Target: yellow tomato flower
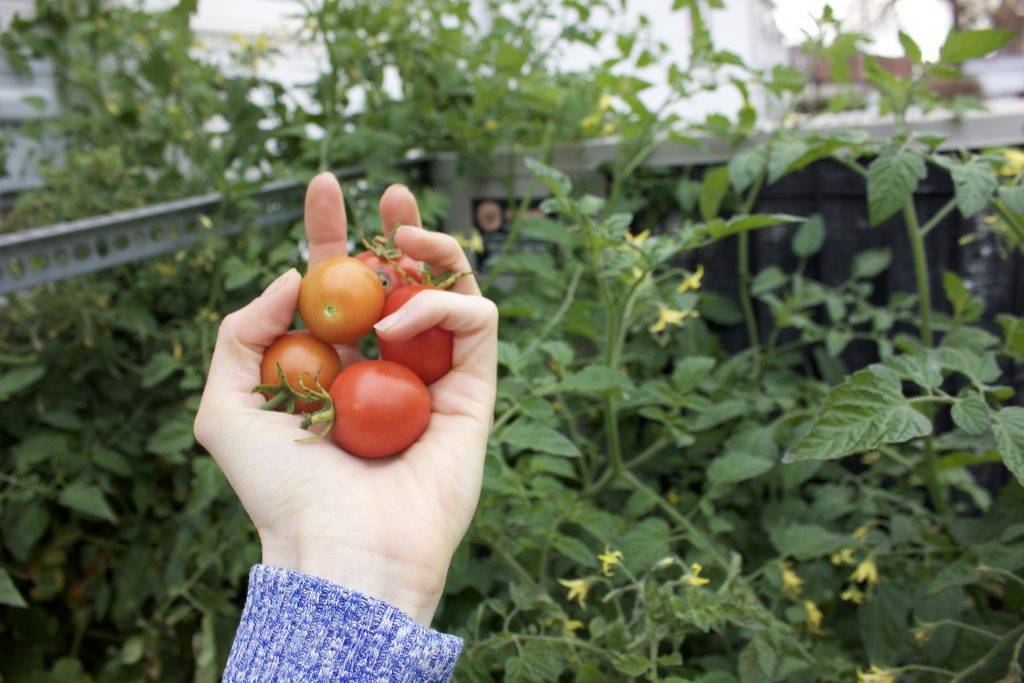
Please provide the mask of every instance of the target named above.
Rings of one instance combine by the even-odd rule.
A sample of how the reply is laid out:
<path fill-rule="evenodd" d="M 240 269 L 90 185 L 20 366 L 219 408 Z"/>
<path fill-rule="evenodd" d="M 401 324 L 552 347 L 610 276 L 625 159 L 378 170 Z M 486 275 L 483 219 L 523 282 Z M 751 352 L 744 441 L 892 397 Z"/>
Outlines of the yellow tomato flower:
<path fill-rule="evenodd" d="M 699 577 L 703 567 L 698 563 L 693 563 L 690 568 L 690 570 L 682 579 L 683 582 L 691 586 L 698 587 L 708 584 L 711 581 L 707 578 Z"/>
<path fill-rule="evenodd" d="M 821 627 L 823 618 L 823 614 L 814 602 L 810 600 L 804 600 L 804 606 L 807 616 L 807 624 L 810 632 L 819 635 L 825 634 Z"/>
<path fill-rule="evenodd" d="M 613 134 L 615 130 L 614 124 L 610 122 L 605 123 L 602 129 L 602 136 L 609 136 Z"/>
<path fill-rule="evenodd" d="M 685 277 L 677 289 L 677 292 L 682 293 L 693 290 L 694 291 L 699 290 L 701 286 L 701 281 L 705 271 L 703 265 L 699 264 L 695 272 Z"/>
<path fill-rule="evenodd" d="M 868 558 L 860 563 L 852 573 L 849 578 L 857 583 L 861 584 L 866 583 L 872 586 L 876 585 L 878 581 L 877 566 L 872 558 Z"/>
<path fill-rule="evenodd" d="M 1006 162 L 999 171 L 1003 176 L 1014 176 L 1018 175 L 1024 171 L 1024 151 L 1017 149 L 1006 149 L 1002 151 Z"/>
<path fill-rule="evenodd" d="M 926 641 L 929 637 L 929 631 L 923 628 L 915 630 L 913 634 L 915 639 L 920 642 Z"/>
<path fill-rule="evenodd" d="M 844 601 L 856 604 L 862 604 L 865 598 L 865 594 L 859 589 L 853 586 L 851 586 L 845 590 L 840 594 L 840 598 Z"/>
<path fill-rule="evenodd" d="M 665 499 L 670 505 L 674 506 L 678 505 L 681 501 L 681 497 L 674 489 L 670 489 L 665 495 Z"/>
<path fill-rule="evenodd" d="M 860 526 L 852 533 L 853 537 L 859 540 L 864 540 L 867 536 L 871 526 L 870 522 Z"/>
<path fill-rule="evenodd" d="M 594 112 L 581 120 L 581 125 L 585 128 L 595 128 L 600 123 L 601 117 L 600 112 Z"/>
<path fill-rule="evenodd" d="M 604 553 L 597 556 L 602 565 L 601 569 L 603 574 L 606 576 L 611 576 L 612 574 L 611 568 L 616 565 L 620 564 L 620 560 L 623 556 L 623 552 L 616 550 L 613 551 L 606 546 Z"/>
<path fill-rule="evenodd" d="M 681 310 L 671 309 L 662 304 L 659 304 L 659 319 L 648 329 L 653 333 L 657 333 L 665 330 L 668 325 L 679 326 L 687 317 L 699 317 L 699 313 L 693 309 Z"/>
<path fill-rule="evenodd" d="M 898 674 L 886 669 L 872 665 L 867 672 L 862 671 L 858 666 L 856 671 L 857 683 L 895 683 Z"/>
<path fill-rule="evenodd" d="M 787 561 L 783 566 L 782 575 L 783 591 L 786 596 L 792 599 L 796 599 L 801 593 L 804 580 L 795 573 Z"/>
<path fill-rule="evenodd" d="M 570 619 L 565 622 L 564 627 L 564 636 L 571 638 L 575 637 L 575 632 L 585 626 L 581 620 Z"/>
<path fill-rule="evenodd" d="M 639 249 L 642 247 L 646 240 L 651 234 L 649 229 L 646 229 L 634 236 L 631 232 L 627 231 L 625 234 L 626 241 Z"/>
<path fill-rule="evenodd" d="M 609 110 L 612 106 L 612 99 L 611 95 L 607 92 L 603 92 L 599 100 L 598 105 L 598 109 L 602 111 Z"/>
<path fill-rule="evenodd" d="M 571 601 L 576 598 L 581 608 L 586 609 L 585 602 L 590 586 L 590 582 L 585 579 L 572 579 L 574 580 L 559 579 L 558 583 L 569 590 L 566 601 Z"/>
<path fill-rule="evenodd" d="M 853 556 L 855 549 L 851 547 L 847 547 L 840 550 L 840 551 L 832 553 L 830 557 L 831 563 L 836 566 L 839 566 L 843 564 L 851 565 L 856 563 L 856 562 Z"/>
<path fill-rule="evenodd" d="M 498 129 L 500 125 L 497 120 L 492 119 L 488 119 L 484 124 L 484 129 L 488 131 L 493 131 Z"/>

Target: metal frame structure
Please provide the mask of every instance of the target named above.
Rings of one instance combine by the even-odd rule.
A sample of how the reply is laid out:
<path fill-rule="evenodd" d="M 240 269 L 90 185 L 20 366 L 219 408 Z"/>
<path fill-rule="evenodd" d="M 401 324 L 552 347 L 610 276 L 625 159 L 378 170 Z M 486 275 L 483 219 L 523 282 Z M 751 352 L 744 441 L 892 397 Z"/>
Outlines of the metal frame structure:
<path fill-rule="evenodd" d="M 0 234 L 0 295 L 185 248 L 212 228 L 208 217 L 217 213 L 222 197 L 217 192 L 206 195 L 9 234 Z M 523 196 L 532 190 L 538 198 L 547 194 L 535 185 L 523 161 L 524 153 L 499 153 L 492 167 L 507 170 L 507 174 L 473 179 L 460 178 L 457 155 L 449 153 L 401 161 L 401 167 L 422 166 L 430 183 L 449 197 L 451 206 L 441 228 L 451 232 L 463 232 L 473 225 L 473 204 L 477 198 Z M 940 149 L 972 149 L 1024 143 L 1024 103 L 1017 102 L 983 114 L 972 114 L 961 122 L 948 117 L 924 117 L 911 123 L 911 127 L 947 135 Z M 606 179 L 601 170 L 618 158 L 620 143 L 615 138 L 558 147 L 549 163 L 600 192 Z M 297 220 L 302 216 L 305 181 L 291 180 L 271 182 L 247 197 L 260 207 L 253 218 L 261 227 Z M 642 164 L 646 168 L 700 166 L 724 162 L 735 151 L 724 141 L 711 137 L 700 139 L 696 146 L 668 141 L 658 146 Z M 893 125 L 844 115 L 823 118 L 809 130 L 827 131 L 853 127 L 863 129 L 873 138 L 885 139 L 894 133 Z M 342 182 L 364 178 L 362 169 L 351 168 L 334 173 Z M 241 221 L 219 227 L 225 235 L 241 231 Z M 752 145 L 767 139 L 768 133 L 753 138 Z"/>

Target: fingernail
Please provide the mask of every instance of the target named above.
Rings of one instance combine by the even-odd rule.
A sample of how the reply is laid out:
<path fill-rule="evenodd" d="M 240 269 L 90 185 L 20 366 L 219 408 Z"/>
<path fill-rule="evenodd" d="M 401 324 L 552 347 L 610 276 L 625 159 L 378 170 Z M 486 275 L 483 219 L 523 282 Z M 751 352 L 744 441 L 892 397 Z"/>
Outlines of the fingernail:
<path fill-rule="evenodd" d="M 401 308 L 395 312 L 377 322 L 374 326 L 374 330 L 385 332 L 394 328 L 407 316 L 407 312 Z"/>
<path fill-rule="evenodd" d="M 293 267 L 281 275 L 276 279 L 265 289 L 263 294 L 266 295 L 271 293 L 282 287 L 291 277 L 292 273 L 297 272 Z"/>

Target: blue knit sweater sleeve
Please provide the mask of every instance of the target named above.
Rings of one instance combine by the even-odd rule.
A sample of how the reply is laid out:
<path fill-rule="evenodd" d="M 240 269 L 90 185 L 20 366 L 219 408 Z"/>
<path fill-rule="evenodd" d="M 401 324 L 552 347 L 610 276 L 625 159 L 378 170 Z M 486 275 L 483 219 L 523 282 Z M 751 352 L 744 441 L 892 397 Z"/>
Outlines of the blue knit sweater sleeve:
<path fill-rule="evenodd" d="M 227 683 L 301 682 L 418 682 L 429 683 L 449 681 L 462 647 L 462 639 L 422 627 L 400 610 L 386 603 L 319 578 L 295 571 L 258 564 L 251 570 L 247 601 L 231 652 L 223 680 Z"/>

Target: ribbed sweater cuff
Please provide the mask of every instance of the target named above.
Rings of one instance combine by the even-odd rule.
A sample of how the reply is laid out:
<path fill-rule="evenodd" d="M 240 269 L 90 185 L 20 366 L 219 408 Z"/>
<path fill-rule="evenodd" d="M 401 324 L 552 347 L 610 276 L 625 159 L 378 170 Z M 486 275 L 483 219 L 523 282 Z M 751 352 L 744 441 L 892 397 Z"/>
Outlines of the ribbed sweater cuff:
<path fill-rule="evenodd" d="M 247 601 L 231 652 L 223 680 L 228 683 L 276 681 L 403 681 L 441 682 L 449 680 L 462 648 L 462 639 L 422 627 L 396 607 L 317 577 L 286 569 L 257 564 L 250 572 Z"/>

